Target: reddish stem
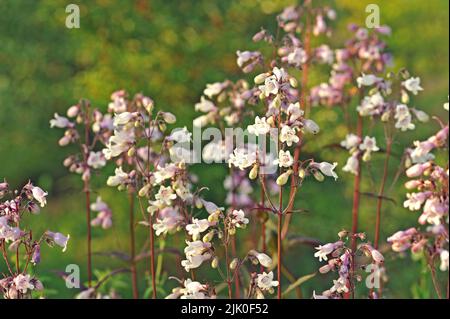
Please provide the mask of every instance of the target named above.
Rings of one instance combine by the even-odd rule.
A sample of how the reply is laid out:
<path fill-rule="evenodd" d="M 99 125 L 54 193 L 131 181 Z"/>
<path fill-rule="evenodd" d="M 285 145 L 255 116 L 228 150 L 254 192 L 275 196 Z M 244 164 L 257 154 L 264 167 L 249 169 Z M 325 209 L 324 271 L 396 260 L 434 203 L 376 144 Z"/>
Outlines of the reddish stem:
<path fill-rule="evenodd" d="M 134 213 L 134 194 L 131 190 L 129 193 L 129 217 L 130 239 L 130 267 L 132 278 L 132 290 L 134 299 L 138 299 L 139 297 L 137 278 L 137 272 L 136 263 L 135 256 L 136 258 L 135 247 L 135 236 Z"/>
<path fill-rule="evenodd" d="M 151 213 L 149 217 L 150 235 L 150 266 L 152 285 L 152 290 L 153 290 L 152 294 L 152 298 L 155 299 L 157 298 L 156 283 L 155 259 L 154 239 L 154 236 L 153 221 Z"/>

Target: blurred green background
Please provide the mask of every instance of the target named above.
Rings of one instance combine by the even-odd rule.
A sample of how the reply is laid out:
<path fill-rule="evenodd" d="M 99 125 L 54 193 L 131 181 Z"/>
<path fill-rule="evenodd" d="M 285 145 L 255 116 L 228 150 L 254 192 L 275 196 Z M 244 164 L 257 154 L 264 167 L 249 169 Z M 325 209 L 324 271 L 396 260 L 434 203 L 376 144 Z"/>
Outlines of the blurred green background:
<path fill-rule="evenodd" d="M 69 249 L 64 253 L 46 248 L 42 252 L 42 265 L 35 267 L 48 289 L 46 297 L 73 297 L 75 292 L 68 289 L 52 270 L 63 270 L 67 264 L 74 263 L 85 266 L 85 220 L 79 176 L 71 176 L 62 165 L 62 159 L 72 150 L 59 148 L 56 143 L 62 131 L 50 129 L 48 123 L 54 112 L 62 114 L 81 97 L 90 99 L 94 105 L 105 110 L 112 91 L 123 88 L 132 93 L 141 91 L 154 99 L 158 108 L 170 110 L 176 114 L 180 124 L 191 128 L 195 113 L 193 107 L 198 100 L 206 83 L 243 77 L 235 63 L 235 51 L 258 48 L 250 39 L 263 26 L 272 31 L 275 25 L 275 15 L 287 5 L 297 3 L 291 0 L 259 0 L 221 1 L 217 0 L 149 1 L 140 0 L 127 2 L 109 0 L 81 1 L 46 0 L 0 0 L 0 176 L 17 188 L 31 179 L 49 192 L 49 205 L 40 215 L 29 217 L 30 224 L 42 231 L 50 229 L 72 234 Z M 394 54 L 395 70 L 405 67 L 422 79 L 423 93 L 413 99 L 412 104 L 434 115 L 448 116 L 441 107 L 447 99 L 449 80 L 449 4 L 447 0 L 363 0 L 313 1 L 330 5 L 337 10 L 338 18 L 330 45 L 337 49 L 349 34 L 346 27 L 349 22 L 363 24 L 366 16 L 365 8 L 368 3 L 377 3 L 381 10 L 381 23 L 390 25 L 394 31 L 387 44 Z M 297 207 L 308 209 L 309 213 L 296 216 L 291 230 L 293 234 L 331 241 L 336 239 L 338 231 L 351 226 L 351 193 L 352 177 L 341 172 L 337 184 L 329 180 L 323 183 L 309 182 L 299 193 Z M 385 295 L 392 298 L 413 297 L 433 297 L 429 277 L 419 262 L 413 262 L 410 257 L 400 258 L 386 248 L 387 268 L 390 280 L 385 287 Z M 114 227 L 108 231 L 94 229 L 94 251 L 128 251 L 127 195 L 118 196 L 114 190 L 104 187 L 106 177 L 114 168 L 108 167 L 103 175 L 94 178 L 95 187 L 114 210 Z M 314 109 L 312 116 L 322 126 L 322 132 L 316 142 L 308 147 L 308 151 L 325 160 L 345 163 L 346 154 L 322 147 L 340 140 L 346 133 L 344 128 L 336 125 L 339 110 Z M 382 239 L 396 231 L 415 224 L 418 216 L 400 207 L 404 193 L 401 180 L 390 195 L 398 204 L 386 203 L 383 214 Z M 289 249 L 286 255 L 288 268 L 297 277 L 314 272 L 319 266 L 311 247 L 298 246 Z M 194 166 L 202 185 L 211 187 L 208 198 L 219 203 L 223 201 L 222 181 L 226 173 L 225 167 L 218 165 L 201 170 Z M 361 210 L 361 229 L 372 239 L 375 212 L 373 199 L 364 198 Z M 403 134 L 395 149 L 397 154 L 414 140 L 424 138 L 437 129 L 436 125 L 421 125 L 413 132 Z M 319 275 L 301 287 L 304 297 L 309 298 L 314 290 L 319 293 L 330 286 L 332 276 Z M 66 29 L 65 6 L 73 2 L 81 6 L 81 29 Z M 101 272 L 125 265 L 118 260 L 103 256 L 95 256 L 94 264 Z M 130 297 L 129 277 L 125 274 L 108 283 L 124 297 Z M 364 176 L 365 189 L 371 190 L 378 182 L 377 168 L 382 160 L 374 158 L 373 169 L 374 180 Z M 243 251 L 252 247 L 251 238 L 244 235 L 239 247 Z M 138 226 L 139 245 L 144 245 L 146 230 Z M 174 282 L 161 287 L 161 293 L 168 293 Z M 140 288 L 142 294 L 147 285 L 141 273 Z M 392 161 L 392 176 L 398 167 L 398 158 Z M 165 268 L 172 269 L 169 256 L 165 258 Z M 182 238 L 177 238 L 177 247 L 183 247 Z M 320 78 L 312 78 L 312 84 L 317 84 Z M 142 262 L 142 271 L 148 267 Z"/>

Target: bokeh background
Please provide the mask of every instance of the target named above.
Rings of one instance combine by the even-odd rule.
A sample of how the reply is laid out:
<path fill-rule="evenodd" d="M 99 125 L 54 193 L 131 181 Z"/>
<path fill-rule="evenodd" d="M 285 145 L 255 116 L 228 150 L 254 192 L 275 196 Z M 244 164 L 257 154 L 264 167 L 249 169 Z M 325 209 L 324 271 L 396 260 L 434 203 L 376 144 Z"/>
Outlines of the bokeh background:
<path fill-rule="evenodd" d="M 176 114 L 181 125 L 191 128 L 195 114 L 193 106 L 199 99 L 206 83 L 243 77 L 235 62 L 235 50 L 257 49 L 250 39 L 262 26 L 274 30 L 276 14 L 296 0 L 247 0 L 235 1 L 201 0 L 168 1 L 158 0 L 139 0 L 127 2 L 108 0 L 73 1 L 55 0 L 0 0 L 0 147 L 0 178 L 6 178 L 11 185 L 18 188 L 30 179 L 49 192 L 49 206 L 38 216 L 30 216 L 29 224 L 41 231 L 52 229 L 71 234 L 70 248 L 64 253 L 46 248 L 42 252 L 42 265 L 35 267 L 47 289 L 45 297 L 72 298 L 76 292 L 67 288 L 55 272 L 72 263 L 85 266 L 85 220 L 79 176 L 71 176 L 62 165 L 62 159 L 72 150 L 59 148 L 56 143 L 62 131 L 49 129 L 48 121 L 56 111 L 62 114 L 81 97 L 90 99 L 94 105 L 105 110 L 112 91 L 123 88 L 131 92 L 142 92 L 154 98 L 157 107 L 170 110 Z M 387 42 L 394 55 L 394 71 L 406 66 L 413 75 L 421 76 L 424 92 L 413 100 L 414 105 L 433 115 L 449 116 L 441 109 L 447 99 L 449 80 L 449 2 L 445 0 L 364 0 L 358 1 L 340 0 L 336 1 L 313 1 L 334 6 L 338 15 L 330 45 L 337 49 L 349 34 L 346 27 L 349 22 L 363 24 L 366 16 L 365 8 L 368 3 L 377 3 L 381 10 L 381 23 L 391 25 L 393 32 Z M 339 182 L 309 183 L 299 192 L 297 206 L 310 212 L 295 217 L 291 231 L 293 235 L 312 237 L 325 241 L 335 241 L 338 231 L 351 225 L 351 177 L 341 172 Z M 393 298 L 413 298 L 433 297 L 429 276 L 424 265 L 408 256 L 400 257 L 385 247 L 389 280 L 385 288 L 385 296 Z M 114 167 L 108 167 L 103 175 L 94 177 L 95 188 L 114 209 L 114 227 L 108 231 L 94 229 L 94 252 L 128 251 L 127 199 L 103 185 Z M 338 141 L 347 133 L 337 122 L 339 111 L 330 109 L 313 109 L 312 117 L 322 126 L 322 132 L 316 142 L 308 147 L 308 151 L 325 160 L 336 160 L 343 166 L 347 154 L 322 147 Z M 389 194 L 397 203 L 384 203 L 382 239 L 398 230 L 415 224 L 418 216 L 401 207 L 404 191 L 400 180 Z M 319 265 L 313 254 L 314 248 L 300 245 L 290 248 L 286 255 L 289 271 L 296 277 L 315 272 Z M 223 166 L 217 165 L 204 169 L 194 168 L 202 184 L 210 187 L 208 198 L 219 203 L 224 200 L 223 179 L 228 170 Z M 438 126 L 421 124 L 414 132 L 402 134 L 396 145 L 397 154 L 414 140 L 427 137 Z M 373 199 L 364 198 L 361 210 L 361 229 L 372 239 L 375 212 Z M 93 259 L 98 277 L 125 264 L 120 259 L 97 255 Z M 319 275 L 301 286 L 303 297 L 309 298 L 314 290 L 320 292 L 330 285 L 332 277 Z M 74 2 L 81 7 L 81 29 L 65 28 L 65 6 Z M 107 282 L 105 289 L 114 288 L 123 298 L 131 295 L 128 273 Z M 374 159 L 372 176 L 364 176 L 364 187 L 369 190 L 379 183 L 377 168 L 381 163 L 382 157 Z M 162 263 L 161 279 L 167 278 L 164 269 L 170 270 L 174 268 L 168 256 Z M 252 239 L 244 235 L 239 242 L 242 252 L 252 246 Z M 160 294 L 167 294 L 176 283 L 160 282 Z M 139 245 L 145 245 L 146 229 L 138 227 Z M 391 182 L 399 164 L 398 156 L 392 163 Z M 141 296 L 148 285 L 141 273 L 140 280 Z M 178 239 L 178 248 L 183 249 L 182 239 Z M 311 81 L 318 83 L 321 77 L 317 75 Z M 140 270 L 146 269 L 146 262 L 141 262 Z"/>

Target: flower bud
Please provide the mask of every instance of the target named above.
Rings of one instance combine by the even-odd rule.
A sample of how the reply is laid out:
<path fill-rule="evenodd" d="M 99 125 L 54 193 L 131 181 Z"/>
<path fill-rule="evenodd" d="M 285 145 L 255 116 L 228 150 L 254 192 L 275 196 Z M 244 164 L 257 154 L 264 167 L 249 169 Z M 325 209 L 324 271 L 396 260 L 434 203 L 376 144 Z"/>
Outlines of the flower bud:
<path fill-rule="evenodd" d="M 298 172 L 298 176 L 302 179 L 304 179 L 306 176 L 306 171 L 302 168 L 300 168 Z"/>
<path fill-rule="evenodd" d="M 320 171 L 316 170 L 314 170 L 313 173 L 314 178 L 318 181 L 320 182 L 324 181 L 324 176 Z"/>
<path fill-rule="evenodd" d="M 215 257 L 214 257 L 211 263 L 211 267 L 214 269 L 218 268 L 219 262 L 219 260 L 217 256 Z"/>
<path fill-rule="evenodd" d="M 67 111 L 67 116 L 73 118 L 71 117 L 75 117 L 77 116 L 79 112 L 79 108 L 78 105 L 73 105 L 75 106 L 71 106 Z"/>
<path fill-rule="evenodd" d="M 314 134 L 318 134 L 320 130 L 319 126 L 313 121 L 309 119 L 305 119 L 303 122 L 303 127 L 305 131 Z"/>
<path fill-rule="evenodd" d="M 209 232 L 205 235 L 204 236 L 202 240 L 202 241 L 206 243 L 207 242 L 213 241 L 212 240 L 214 236 L 214 231 L 211 231 Z"/>
<path fill-rule="evenodd" d="M 236 228 L 234 227 L 230 228 L 228 231 L 229 235 L 234 236 L 236 233 Z"/>
<path fill-rule="evenodd" d="M 265 79 L 271 74 L 267 73 L 263 73 L 261 74 L 260 74 L 256 76 L 255 76 L 254 80 L 255 84 L 260 84 L 264 83 Z"/>
<path fill-rule="evenodd" d="M 404 104 L 408 104 L 410 99 L 409 96 L 406 91 L 402 91 L 401 96 L 401 102 Z"/>
<path fill-rule="evenodd" d="M 298 82 L 296 78 L 292 77 L 289 78 L 289 84 L 290 82 L 291 87 L 296 88 L 298 86 Z"/>
<path fill-rule="evenodd" d="M 362 159 L 365 163 L 366 162 L 370 161 L 371 157 L 371 152 L 369 151 L 365 151 L 362 157 Z"/>
<path fill-rule="evenodd" d="M 140 197 L 145 197 L 148 193 L 150 189 L 151 185 L 149 184 L 144 185 L 139 191 L 138 194 Z"/>
<path fill-rule="evenodd" d="M 292 170 L 289 170 L 283 173 L 277 178 L 276 183 L 277 185 L 282 186 L 286 184 L 288 180 L 290 175 L 292 174 Z"/>
<path fill-rule="evenodd" d="M 229 266 L 229 269 L 232 270 L 236 269 L 237 266 L 239 261 L 237 258 L 234 258 L 231 262 Z"/>
<path fill-rule="evenodd" d="M 128 151 L 127 153 L 128 157 L 133 157 L 135 155 L 135 151 L 136 151 L 135 147 L 131 147 Z"/>
<path fill-rule="evenodd" d="M 164 121 L 169 124 L 174 124 L 176 122 L 176 118 L 175 115 L 169 112 L 162 112 L 162 116 Z"/>
<path fill-rule="evenodd" d="M 257 289 L 255 295 L 256 299 L 265 299 L 264 295 L 260 289 Z"/>
<path fill-rule="evenodd" d="M 388 111 L 386 112 L 384 112 L 381 117 L 381 121 L 384 122 L 388 122 L 390 118 L 390 112 Z"/>
<path fill-rule="evenodd" d="M 258 168 L 259 170 L 258 164 L 254 164 L 252 168 L 249 173 L 249 178 L 252 180 L 256 179 L 258 175 Z"/>

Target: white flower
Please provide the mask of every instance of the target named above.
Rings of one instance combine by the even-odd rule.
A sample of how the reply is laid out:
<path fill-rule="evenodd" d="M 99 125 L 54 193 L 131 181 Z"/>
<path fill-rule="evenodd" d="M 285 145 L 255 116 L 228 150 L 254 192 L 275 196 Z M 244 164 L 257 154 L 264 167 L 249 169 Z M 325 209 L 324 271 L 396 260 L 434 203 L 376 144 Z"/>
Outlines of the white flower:
<path fill-rule="evenodd" d="M 169 186 L 167 187 L 161 186 L 158 192 L 155 196 L 155 198 L 160 204 L 168 206 L 171 206 L 172 202 L 172 200 L 176 199 L 177 195 L 173 192 L 173 189 Z"/>
<path fill-rule="evenodd" d="M 158 236 L 176 231 L 178 227 L 183 220 L 183 218 L 177 210 L 171 207 L 167 207 L 159 211 L 156 221 L 153 225 L 154 230 L 156 235 Z"/>
<path fill-rule="evenodd" d="M 354 134 L 347 134 L 345 140 L 340 143 L 340 145 L 348 150 L 354 149 L 354 148 L 358 147 L 361 142 L 361 141 L 360 137 Z"/>
<path fill-rule="evenodd" d="M 207 290 L 207 286 L 195 281 L 190 280 L 192 279 L 187 279 L 184 283 L 185 288 L 181 289 L 182 294 L 184 294 L 179 298 L 182 299 L 207 299 L 205 292 Z"/>
<path fill-rule="evenodd" d="M 314 163 L 314 166 L 318 168 L 323 174 L 327 176 L 332 177 L 336 180 L 338 179 L 338 176 L 334 171 L 338 164 L 339 163 L 335 162 L 333 164 L 326 162 L 323 162 L 319 163 Z"/>
<path fill-rule="evenodd" d="M 366 136 L 363 142 L 359 147 L 361 151 L 374 152 L 380 151 L 376 144 L 376 139 L 377 138 L 373 137 Z"/>
<path fill-rule="evenodd" d="M 333 285 L 330 290 L 332 292 L 342 293 L 346 293 L 349 292 L 349 288 L 347 286 L 347 281 L 345 278 L 341 277 L 339 277 L 338 280 L 333 280 Z"/>
<path fill-rule="evenodd" d="M 411 78 L 407 80 L 402 83 L 404 87 L 415 95 L 417 95 L 419 91 L 422 91 L 423 89 L 420 85 L 421 80 L 420 79 L 419 77 L 413 78 L 415 77 L 411 77 Z"/>
<path fill-rule="evenodd" d="M 440 254 L 440 257 L 441 261 L 440 268 L 441 271 L 448 271 L 449 267 L 449 251 L 447 250 L 442 250 Z"/>
<path fill-rule="evenodd" d="M 128 180 L 128 174 L 123 171 L 122 168 L 123 167 L 119 167 L 115 169 L 115 175 L 113 176 L 108 177 L 107 181 L 107 185 L 112 187 L 120 185 L 126 183 Z"/>
<path fill-rule="evenodd" d="M 170 164 L 165 164 L 164 168 L 158 165 L 157 170 L 154 174 L 155 180 L 155 184 L 160 184 L 165 180 L 174 177 L 177 170 L 177 166 L 172 163 L 168 163 Z"/>
<path fill-rule="evenodd" d="M 329 64 L 329 65 L 333 64 L 334 58 L 334 52 L 330 48 L 328 45 L 320 45 L 316 50 L 316 56 L 320 63 Z"/>
<path fill-rule="evenodd" d="M 34 186 L 32 189 L 32 194 L 35 200 L 39 202 L 40 206 L 43 207 L 47 204 L 46 197 L 48 194 L 47 192 L 43 191 L 40 187 Z"/>
<path fill-rule="evenodd" d="M 430 193 L 422 192 L 420 193 L 407 193 L 406 195 L 408 199 L 404 201 L 403 205 L 404 207 L 410 209 L 408 210 L 415 211 L 420 210 L 420 209 L 422 205 L 428 197 Z"/>
<path fill-rule="evenodd" d="M 361 105 L 357 106 L 357 110 L 361 116 L 365 116 L 376 115 L 380 113 L 382 108 L 384 104 L 384 99 L 382 95 L 378 92 L 370 96 L 366 96 L 361 103 Z"/>
<path fill-rule="evenodd" d="M 299 101 L 294 104 L 290 104 L 288 107 L 287 112 L 290 116 L 289 120 L 292 122 L 293 122 L 304 115 L 304 111 L 301 109 Z"/>
<path fill-rule="evenodd" d="M 65 117 L 57 115 L 59 114 L 57 113 L 54 114 L 54 119 L 51 119 L 50 122 L 50 126 L 51 128 L 55 127 L 60 128 L 65 128 L 67 127 L 72 123 Z"/>
<path fill-rule="evenodd" d="M 173 130 L 171 134 L 168 138 L 170 141 L 174 141 L 180 143 L 186 143 L 191 141 L 191 139 L 192 133 L 188 131 L 189 130 L 185 127 L 181 128 L 183 129 L 178 128 Z"/>
<path fill-rule="evenodd" d="M 260 118 L 258 115 L 255 119 L 255 124 L 251 125 L 248 126 L 247 129 L 250 134 L 258 135 L 262 135 L 267 134 L 270 130 L 270 126 L 267 122 L 265 117 Z"/>
<path fill-rule="evenodd" d="M 445 102 L 447 103 L 444 103 L 443 108 L 448 111 L 449 111 L 449 102 Z"/>
<path fill-rule="evenodd" d="M 207 230 L 210 226 L 210 222 L 206 219 L 201 219 L 193 218 L 192 220 L 192 224 L 190 224 L 186 225 L 186 229 L 188 232 L 188 234 L 192 236 L 194 240 L 198 240 L 200 236 L 201 233 Z"/>
<path fill-rule="evenodd" d="M 133 145 L 135 137 L 134 134 L 134 130 L 130 129 L 128 130 L 122 130 L 118 131 L 118 130 L 114 131 L 114 135 L 110 137 L 109 141 L 104 150 L 103 148 L 103 153 L 108 160 L 114 157 L 116 157 L 125 152 Z"/>
<path fill-rule="evenodd" d="M 358 175 L 359 167 L 359 163 L 358 156 L 356 155 L 351 155 L 347 160 L 347 162 L 343 168 L 342 166 L 342 170 L 345 172 L 346 172 L 350 173 L 354 175 Z"/>
<path fill-rule="evenodd" d="M 275 95 L 278 93 L 279 89 L 279 84 L 276 76 L 275 75 L 271 75 L 273 76 L 270 76 L 265 79 L 264 85 L 259 86 L 259 89 L 263 92 L 266 97 L 270 96 L 270 94 L 274 94 Z"/>
<path fill-rule="evenodd" d="M 64 235 L 60 233 L 56 233 L 49 231 L 47 231 L 46 234 L 54 243 L 63 248 L 64 249 L 61 251 L 65 252 L 66 251 L 68 242 L 70 238 L 70 235 L 64 236 Z"/>
<path fill-rule="evenodd" d="M 214 96 L 218 95 L 226 86 L 226 84 L 217 82 L 218 83 L 208 84 L 207 83 L 206 88 L 203 93 L 208 97 L 211 98 Z"/>
<path fill-rule="evenodd" d="M 296 129 L 291 127 L 287 125 L 283 125 L 281 129 L 280 136 L 280 140 L 282 143 L 286 143 L 288 146 L 292 146 L 292 143 L 297 143 L 299 142 L 299 138 L 296 133 Z"/>
<path fill-rule="evenodd" d="M 306 52 L 304 49 L 296 47 L 287 57 L 287 62 L 291 65 L 298 67 L 303 64 L 307 62 L 308 57 Z"/>
<path fill-rule="evenodd" d="M 233 210 L 233 211 L 231 214 L 232 220 L 232 224 L 239 228 L 240 228 L 244 225 L 248 224 L 249 223 L 249 219 L 245 217 L 245 214 L 243 210 Z"/>
<path fill-rule="evenodd" d="M 278 159 L 274 160 L 273 164 L 276 165 L 278 165 L 280 167 L 289 167 L 293 165 L 294 161 L 293 157 L 291 155 L 289 150 L 287 151 L 280 150 L 279 153 Z"/>
<path fill-rule="evenodd" d="M 24 275 L 22 274 L 18 274 L 13 280 L 15 287 L 17 290 L 24 294 L 26 294 L 28 290 L 32 290 L 36 287 L 32 284 L 31 279 L 32 279 L 30 275 L 28 274 Z"/>
<path fill-rule="evenodd" d="M 202 96 L 199 103 L 195 104 L 195 111 L 199 111 L 204 113 L 208 113 L 216 110 L 217 109 L 213 102 L 212 102 L 204 97 L 205 96 Z"/>
<path fill-rule="evenodd" d="M 242 170 L 251 166 L 256 162 L 256 154 L 253 152 L 245 148 L 238 148 L 234 150 L 233 154 L 230 154 L 230 156 L 228 162 L 230 166 L 232 165 Z"/>
<path fill-rule="evenodd" d="M 87 164 L 91 167 L 95 169 L 98 169 L 104 167 L 106 164 L 106 160 L 103 153 L 101 152 L 95 152 L 91 151 L 87 160 Z"/>
<path fill-rule="evenodd" d="M 416 127 L 415 126 L 412 122 L 412 118 L 411 114 L 407 105 L 402 104 L 398 104 L 396 107 L 395 116 L 394 116 L 397 121 L 395 125 L 395 127 L 401 129 L 401 131 L 412 130 Z"/>
<path fill-rule="evenodd" d="M 263 291 L 269 291 L 273 289 L 273 287 L 277 287 L 279 284 L 279 282 L 273 280 L 274 276 L 273 272 L 265 273 L 264 271 L 262 274 L 258 274 L 257 277 L 257 286 Z"/>
<path fill-rule="evenodd" d="M 130 112 L 122 112 L 124 113 L 116 114 L 115 115 L 113 121 L 114 126 L 126 125 L 127 124 L 135 117 L 135 114 Z"/>
<path fill-rule="evenodd" d="M 327 256 L 335 250 L 335 246 L 333 243 L 329 243 L 324 245 L 319 245 L 319 246 L 314 248 L 318 250 L 314 255 L 314 257 L 318 257 L 320 262 L 321 261 L 323 260 L 326 261 L 328 260 Z"/>
<path fill-rule="evenodd" d="M 380 81 L 382 79 L 372 74 L 365 75 L 364 73 L 359 77 L 357 79 L 357 83 L 359 88 L 361 88 L 363 86 L 371 86 Z"/>
<path fill-rule="evenodd" d="M 187 246 L 184 251 L 187 259 L 182 261 L 181 264 L 185 269 L 188 273 L 192 269 L 198 268 L 203 262 L 211 258 L 211 254 L 209 252 L 211 245 L 210 243 L 205 243 L 201 241 L 197 241 L 189 242 L 187 240 Z"/>

